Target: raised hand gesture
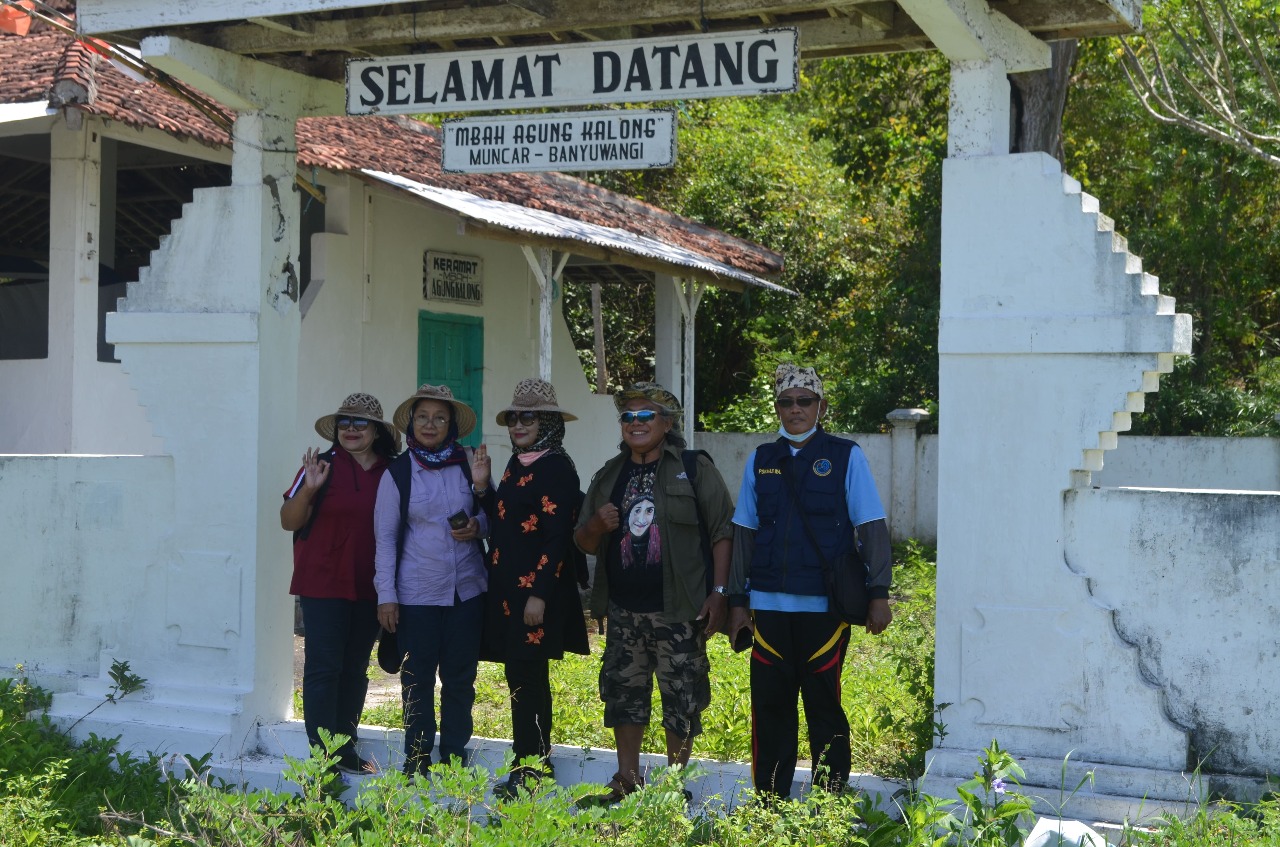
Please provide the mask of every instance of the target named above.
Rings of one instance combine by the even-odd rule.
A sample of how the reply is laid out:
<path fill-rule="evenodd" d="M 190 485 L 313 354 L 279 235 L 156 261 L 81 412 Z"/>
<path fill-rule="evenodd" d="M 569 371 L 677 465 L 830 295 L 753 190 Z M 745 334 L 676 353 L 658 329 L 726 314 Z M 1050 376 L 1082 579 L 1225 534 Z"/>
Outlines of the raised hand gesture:
<path fill-rule="evenodd" d="M 474 490 L 481 492 L 488 488 L 491 478 L 491 460 L 488 454 L 486 445 L 482 443 L 473 451 L 471 461 L 472 479 Z"/>
<path fill-rule="evenodd" d="M 304 452 L 303 465 L 305 472 L 303 486 L 308 494 L 314 494 L 327 480 L 330 469 L 330 463 L 319 458 L 319 450 L 312 448 Z"/>

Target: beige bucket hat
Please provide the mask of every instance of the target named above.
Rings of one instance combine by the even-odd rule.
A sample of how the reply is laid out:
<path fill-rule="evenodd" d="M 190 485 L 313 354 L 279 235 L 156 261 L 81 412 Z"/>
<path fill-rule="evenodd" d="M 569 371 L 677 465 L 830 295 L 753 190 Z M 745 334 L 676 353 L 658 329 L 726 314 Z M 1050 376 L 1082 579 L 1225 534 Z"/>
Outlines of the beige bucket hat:
<path fill-rule="evenodd" d="M 521 412 L 527 411 L 559 413 L 564 421 L 577 421 L 577 417 L 559 406 L 554 386 L 549 381 L 533 378 L 520 380 L 515 387 L 511 403 L 496 414 L 496 422 L 501 426 L 506 426 L 506 413 L 510 411 Z"/>
<path fill-rule="evenodd" d="M 335 413 L 324 415 L 315 422 L 315 432 L 327 441 L 333 441 L 336 433 L 336 417 L 363 418 L 381 426 L 392 439 L 398 452 L 400 443 L 398 434 L 391 424 L 383 419 L 383 409 L 379 401 L 370 394 L 358 392 L 347 396 Z"/>
<path fill-rule="evenodd" d="M 414 394 L 399 405 L 394 413 L 393 422 L 398 432 L 408 432 L 411 412 L 415 403 L 420 400 L 434 400 L 447 403 L 452 407 L 454 418 L 457 424 L 459 438 L 465 437 L 475 429 L 477 417 L 473 409 L 461 400 L 456 399 L 448 386 L 423 384 Z"/>

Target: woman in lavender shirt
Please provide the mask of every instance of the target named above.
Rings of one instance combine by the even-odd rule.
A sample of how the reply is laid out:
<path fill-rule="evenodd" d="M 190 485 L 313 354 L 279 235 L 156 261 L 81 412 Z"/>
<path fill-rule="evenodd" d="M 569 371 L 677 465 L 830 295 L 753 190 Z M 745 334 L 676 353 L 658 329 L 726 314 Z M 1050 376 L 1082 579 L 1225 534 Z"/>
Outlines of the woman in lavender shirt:
<path fill-rule="evenodd" d="M 489 495 L 490 462 L 484 445 L 472 452 L 458 442 L 475 428 L 476 415 L 468 405 L 454 398 L 449 387 L 425 385 L 398 407 L 392 420 L 398 430 L 406 432 L 408 449 L 390 465 L 379 486 L 374 518 L 376 545 L 375 572 L 379 622 L 386 631 L 396 633 L 403 660 L 401 673 L 405 729 L 405 772 L 425 774 L 431 764 L 437 728 L 434 689 L 437 673 L 441 682 L 439 760 L 463 759 L 472 733 L 472 715 L 483 618 L 483 598 L 487 579 L 481 543 L 489 528 L 480 501 Z"/>

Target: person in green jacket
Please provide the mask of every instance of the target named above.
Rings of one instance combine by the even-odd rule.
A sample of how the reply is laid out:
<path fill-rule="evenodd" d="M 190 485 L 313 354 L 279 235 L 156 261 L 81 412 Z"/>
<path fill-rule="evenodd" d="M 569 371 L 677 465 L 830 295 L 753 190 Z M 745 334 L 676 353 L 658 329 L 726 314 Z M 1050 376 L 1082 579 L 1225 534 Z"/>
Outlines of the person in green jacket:
<path fill-rule="evenodd" d="M 727 624 L 727 581 L 732 541 L 732 506 L 730 494 L 717 468 L 705 455 L 696 454 L 695 481 L 686 473 L 683 438 L 678 435 L 680 404 L 673 394 L 655 383 L 641 382 L 614 396 L 621 430 L 620 451 L 592 477 L 574 534 L 575 544 L 596 558 L 595 580 L 590 603 L 593 618 L 607 618 L 606 642 L 600 675 L 600 696 L 605 706 L 604 725 L 614 730 L 619 770 L 595 801 L 614 803 L 644 785 L 638 757 L 644 732 L 649 722 L 652 684 L 657 677 L 669 764 L 687 764 L 695 737 L 702 731 L 700 716 L 711 700 L 706 639 Z M 701 542 L 700 518 L 711 546 L 712 571 L 710 580 Z"/>

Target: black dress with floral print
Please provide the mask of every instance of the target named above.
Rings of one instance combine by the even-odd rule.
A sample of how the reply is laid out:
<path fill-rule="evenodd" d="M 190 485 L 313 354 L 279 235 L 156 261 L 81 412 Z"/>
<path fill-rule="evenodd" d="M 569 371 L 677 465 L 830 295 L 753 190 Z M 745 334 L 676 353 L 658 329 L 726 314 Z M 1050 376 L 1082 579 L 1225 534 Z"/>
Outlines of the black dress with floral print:
<path fill-rule="evenodd" d="M 489 582 L 483 659 L 499 661 L 561 658 L 565 652 L 589 653 L 585 621 L 575 573 L 572 535 L 580 499 L 579 478 L 571 462 L 561 453 L 547 453 L 526 467 L 513 455 L 493 495 L 489 498 L 490 537 Z M 531 595 L 544 599 L 546 606 L 543 623 L 532 627 L 523 623 L 524 604 Z"/>

